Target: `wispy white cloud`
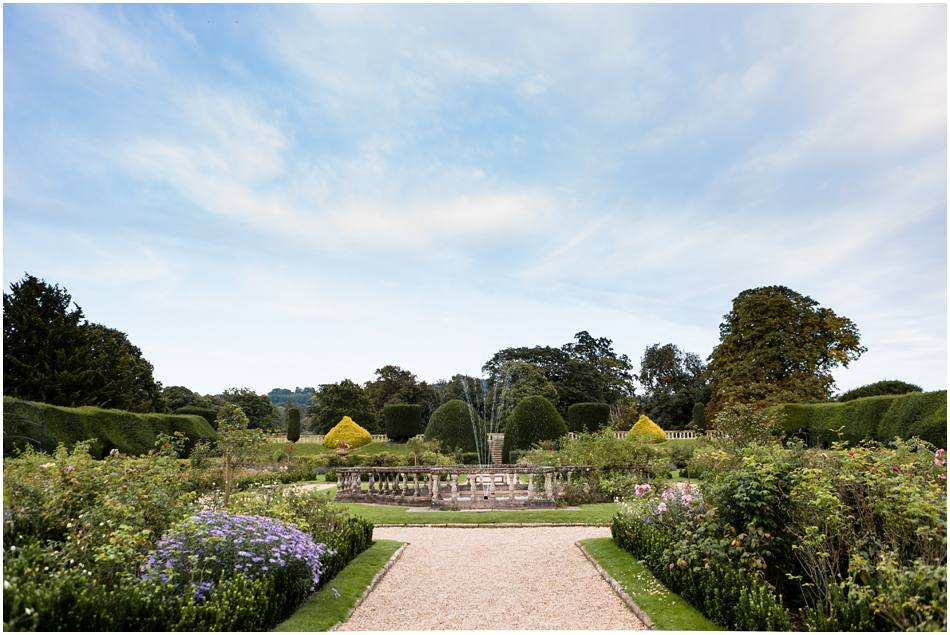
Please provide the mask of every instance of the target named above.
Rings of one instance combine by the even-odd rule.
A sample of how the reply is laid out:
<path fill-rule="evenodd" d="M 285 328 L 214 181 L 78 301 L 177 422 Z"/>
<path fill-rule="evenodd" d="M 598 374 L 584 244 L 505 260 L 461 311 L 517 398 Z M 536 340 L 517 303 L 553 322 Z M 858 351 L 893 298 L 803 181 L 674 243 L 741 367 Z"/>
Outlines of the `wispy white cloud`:
<path fill-rule="evenodd" d="M 49 39 L 60 49 L 61 57 L 65 62 L 85 70 L 100 73 L 112 71 L 154 67 L 155 63 L 142 43 L 126 31 L 122 24 L 103 16 L 100 8 L 87 5 L 58 5 L 39 8 L 47 24 L 53 29 L 54 36 Z"/>

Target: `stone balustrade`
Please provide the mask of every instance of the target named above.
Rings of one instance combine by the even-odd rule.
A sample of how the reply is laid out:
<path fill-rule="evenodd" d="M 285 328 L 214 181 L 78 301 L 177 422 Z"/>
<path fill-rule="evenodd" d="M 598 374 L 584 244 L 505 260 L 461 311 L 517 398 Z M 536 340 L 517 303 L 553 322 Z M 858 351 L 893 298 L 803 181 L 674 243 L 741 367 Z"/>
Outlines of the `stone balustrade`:
<path fill-rule="evenodd" d="M 522 465 L 458 465 L 446 466 L 351 467 L 337 469 L 337 500 L 346 501 L 422 506 L 441 508 L 495 508 L 550 507 L 555 505 L 567 486 L 573 482 L 583 489 L 588 487 L 587 476 L 591 469 L 586 466 L 571 466 L 553 467 Z"/>

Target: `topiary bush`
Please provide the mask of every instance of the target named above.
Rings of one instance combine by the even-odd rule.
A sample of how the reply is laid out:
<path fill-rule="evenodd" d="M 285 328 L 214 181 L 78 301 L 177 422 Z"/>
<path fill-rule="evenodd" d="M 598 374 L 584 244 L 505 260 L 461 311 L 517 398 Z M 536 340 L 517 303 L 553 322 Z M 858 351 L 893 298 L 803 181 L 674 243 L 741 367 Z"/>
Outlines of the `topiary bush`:
<path fill-rule="evenodd" d="M 158 434 L 173 436 L 178 431 L 187 438 L 185 445 L 186 453 L 200 439 L 215 439 L 217 434 L 204 418 L 193 415 L 144 414 L 86 406 L 70 408 L 4 397 L 4 455 L 8 456 L 29 446 L 42 451 L 52 452 L 60 443 L 72 448 L 77 442 L 93 439 L 88 451 L 96 458 L 101 458 L 114 448 L 126 454 L 145 454 L 154 448 Z"/>
<path fill-rule="evenodd" d="M 904 394 L 914 392 L 922 392 L 923 390 L 920 386 L 897 380 L 884 380 L 853 389 L 842 394 L 837 400 L 840 402 L 845 402 L 860 398 L 872 396 Z"/>
<path fill-rule="evenodd" d="M 438 440 L 448 452 L 457 449 L 463 452 L 477 452 L 476 445 L 476 434 L 484 435 L 484 424 L 476 412 L 466 402 L 459 399 L 453 399 L 442 405 L 433 412 L 425 431 L 425 437 L 426 441 Z M 480 445 L 484 445 L 484 439 L 480 439 Z"/>
<path fill-rule="evenodd" d="M 402 443 L 418 434 L 422 424 L 423 406 L 417 404 L 396 403 L 383 406 L 383 415 L 386 434 L 390 440 Z"/>
<path fill-rule="evenodd" d="M 705 433 L 707 428 L 707 423 L 705 410 L 705 406 L 701 401 L 694 404 L 692 415 L 692 420 L 693 428 L 699 433 Z"/>
<path fill-rule="evenodd" d="M 287 414 L 287 438 L 290 442 L 295 443 L 300 440 L 301 428 L 301 414 L 299 408 L 295 407 L 289 407 Z"/>
<path fill-rule="evenodd" d="M 584 402 L 571 405 L 567 411 L 568 427 L 571 432 L 594 432 L 607 426 L 610 414 L 610 407 L 608 404 L 599 402 Z"/>
<path fill-rule="evenodd" d="M 502 462 L 510 463 L 512 450 L 526 450 L 538 443 L 548 440 L 555 440 L 566 435 L 568 431 L 565 422 L 552 403 L 543 397 L 533 396 L 524 399 L 516 406 L 509 416 L 504 427 L 504 438 L 502 450 Z"/>
<path fill-rule="evenodd" d="M 344 416 L 325 436 L 323 442 L 324 446 L 332 449 L 336 448 L 340 441 L 345 441 L 351 449 L 363 446 L 372 442 L 372 436 L 368 431 L 360 426 L 348 416 Z"/>
<path fill-rule="evenodd" d="M 644 443 L 658 443 L 666 441 L 666 435 L 662 429 L 646 415 L 642 415 L 627 434 L 627 438 Z"/>
<path fill-rule="evenodd" d="M 217 409 L 209 407 L 189 406 L 184 406 L 175 410 L 173 414 L 186 415 L 197 415 L 202 417 L 207 420 L 210 425 L 214 428 L 216 426 L 217 414 Z"/>

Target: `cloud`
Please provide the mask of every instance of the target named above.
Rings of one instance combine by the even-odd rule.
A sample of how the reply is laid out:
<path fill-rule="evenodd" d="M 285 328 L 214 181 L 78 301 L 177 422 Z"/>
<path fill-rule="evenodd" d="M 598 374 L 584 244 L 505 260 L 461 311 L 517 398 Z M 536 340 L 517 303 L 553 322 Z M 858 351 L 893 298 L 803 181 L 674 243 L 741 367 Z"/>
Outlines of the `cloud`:
<path fill-rule="evenodd" d="M 141 42 L 129 35 L 121 25 L 121 19 L 114 20 L 102 15 L 105 10 L 97 7 L 78 5 L 58 5 L 33 8 L 41 11 L 42 18 L 57 34 L 49 40 L 55 42 L 63 60 L 84 70 L 102 74 L 112 71 L 154 67 L 154 62 Z"/>

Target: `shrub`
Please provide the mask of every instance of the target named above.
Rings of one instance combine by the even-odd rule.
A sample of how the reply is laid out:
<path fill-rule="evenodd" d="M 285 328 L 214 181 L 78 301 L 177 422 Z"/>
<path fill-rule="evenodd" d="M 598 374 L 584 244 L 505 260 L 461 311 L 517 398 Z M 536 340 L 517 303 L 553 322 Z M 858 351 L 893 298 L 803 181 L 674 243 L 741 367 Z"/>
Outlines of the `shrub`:
<path fill-rule="evenodd" d="M 438 440 L 446 451 L 451 451 L 456 449 L 466 452 L 477 452 L 476 441 L 476 434 L 484 435 L 484 425 L 475 410 L 464 401 L 456 398 L 443 404 L 433 412 L 425 431 L 425 437 L 427 441 Z M 485 439 L 480 439 L 479 446 L 486 446 Z"/>
<path fill-rule="evenodd" d="M 884 380 L 853 389 L 842 394 L 836 401 L 845 402 L 860 398 L 873 396 L 906 394 L 912 392 L 922 392 L 923 390 L 920 386 L 897 380 Z"/>
<path fill-rule="evenodd" d="M 386 434 L 391 441 L 403 442 L 415 436 L 419 433 L 422 423 L 423 405 L 400 403 L 398 404 L 386 404 L 383 408 L 383 412 Z"/>
<path fill-rule="evenodd" d="M 692 416 L 692 420 L 693 428 L 699 433 L 705 433 L 706 431 L 707 425 L 705 409 L 705 404 L 698 402 L 694 404 Z"/>
<path fill-rule="evenodd" d="M 666 435 L 662 429 L 646 415 L 642 415 L 627 434 L 627 438 L 643 443 L 659 443 L 666 440 Z"/>
<path fill-rule="evenodd" d="M 502 450 L 503 462 L 509 463 L 511 451 L 518 449 L 528 449 L 542 441 L 559 439 L 567 434 L 568 430 L 562 418 L 552 403 L 543 397 L 533 396 L 524 399 L 516 406 L 509 416 L 504 427 L 504 438 Z"/>
<path fill-rule="evenodd" d="M 610 407 L 607 403 L 591 402 L 584 402 L 571 405 L 567 410 L 568 424 L 569 430 L 573 432 L 593 432 L 598 430 L 607 426 L 610 415 Z"/>
<path fill-rule="evenodd" d="M 212 427 L 216 426 L 217 412 L 217 408 L 193 406 L 183 406 L 174 411 L 175 414 L 184 415 L 195 415 L 203 417 Z"/>
<path fill-rule="evenodd" d="M 53 451 L 61 443 L 71 447 L 80 441 L 93 440 L 87 448 L 94 457 L 101 458 L 114 448 L 125 454 L 145 454 L 155 447 L 157 435 L 161 433 L 172 436 L 179 431 L 187 437 L 187 450 L 199 439 L 216 439 L 216 432 L 203 418 L 193 415 L 145 414 L 103 409 L 87 406 L 70 408 L 4 397 L 4 455 L 9 455 L 28 446 L 47 452 Z"/>
<path fill-rule="evenodd" d="M 774 413 L 785 434 L 802 437 L 811 446 L 828 446 L 839 439 L 854 444 L 867 440 L 883 442 L 891 442 L 895 437 L 906 438 L 917 436 L 939 447 L 945 447 L 947 422 L 946 407 L 947 394 L 945 390 L 922 393 L 914 392 L 901 395 L 887 395 L 860 398 L 845 402 L 806 404 L 783 404 L 771 407 L 766 411 Z"/>
<path fill-rule="evenodd" d="M 287 410 L 287 438 L 290 442 L 295 443 L 300 440 L 301 428 L 301 414 L 299 408 L 292 406 Z"/>
<path fill-rule="evenodd" d="M 336 448 L 339 442 L 344 441 L 348 444 L 350 448 L 357 448 L 372 442 L 372 437 L 370 433 L 355 422 L 348 416 L 344 416 L 337 425 L 332 428 L 325 436 L 323 442 L 324 446 L 328 448 Z"/>

